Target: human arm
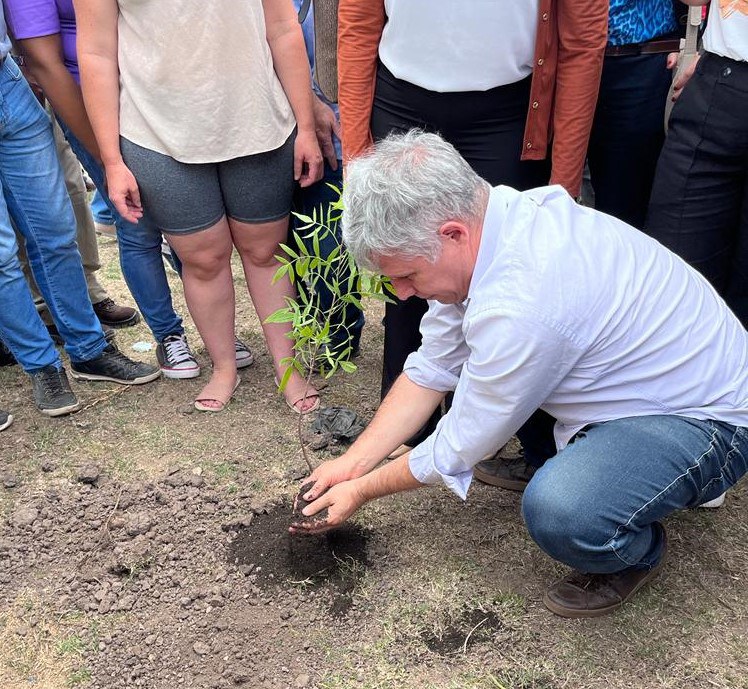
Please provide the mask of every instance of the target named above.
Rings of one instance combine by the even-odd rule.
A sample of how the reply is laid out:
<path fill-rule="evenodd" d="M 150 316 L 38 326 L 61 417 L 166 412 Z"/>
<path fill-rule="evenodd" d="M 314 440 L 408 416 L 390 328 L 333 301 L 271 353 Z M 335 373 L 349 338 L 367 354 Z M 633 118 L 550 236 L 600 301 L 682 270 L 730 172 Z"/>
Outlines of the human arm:
<path fill-rule="evenodd" d="M 315 482 L 304 498 L 312 502 L 327 489 L 335 484 L 364 476 L 380 463 L 395 449 L 418 432 L 441 402 L 446 393 L 421 386 L 413 382 L 405 375 L 400 375 L 384 399 L 371 422 L 346 453 L 319 466 L 303 483 Z"/>
<path fill-rule="evenodd" d="M 70 129 L 88 152 L 96 159 L 100 158 L 98 146 L 87 115 L 80 87 L 68 70 L 63 59 L 61 33 L 17 40 L 18 46 L 24 56 L 28 68 L 54 110 Z"/>
<path fill-rule="evenodd" d="M 77 28 L 77 48 L 83 98 L 90 123 L 98 144 L 101 159 L 105 172 L 108 195 L 122 217 L 136 224 L 143 214 L 137 182 L 122 159 L 119 143 L 119 74 L 117 53 L 118 39 L 118 6 L 116 0 L 74 0 Z"/>
<path fill-rule="evenodd" d="M 701 55 L 696 54 L 684 70 L 681 72 L 677 72 L 678 62 L 681 54 L 674 52 L 667 55 L 667 68 L 671 70 L 676 70 L 676 74 L 674 78 L 673 85 L 672 101 L 676 101 L 680 96 L 684 88 L 694 73 Z"/>
<path fill-rule="evenodd" d="M 339 79 L 338 96 L 341 119 L 343 154 L 345 160 L 358 156 L 372 144 L 370 124 L 374 95 L 379 44 L 385 22 L 384 0 L 340 0 L 338 12 L 338 75 Z"/>
<path fill-rule="evenodd" d="M 312 92 L 308 61 L 305 50 L 302 32 L 291 0 L 262 0 L 266 26 L 266 36 L 272 57 L 275 70 L 293 111 L 297 124 L 297 133 L 294 152 L 294 177 L 302 187 L 309 186 L 321 178 L 323 171 L 323 159 L 317 142 L 314 111 L 314 96 Z"/>
<path fill-rule="evenodd" d="M 338 166 L 338 161 L 333 137 L 340 139 L 341 135 L 340 124 L 332 108 L 319 97 L 315 93 L 314 100 L 314 116 L 317 139 L 323 156 L 330 166 L 332 170 L 337 170 Z"/>
<path fill-rule="evenodd" d="M 313 505 L 309 505 L 302 511 L 305 516 L 310 517 L 326 508 L 328 516 L 323 520 L 307 520 L 295 522 L 289 530 L 293 533 L 317 534 L 338 527 L 352 515 L 357 509 L 370 500 L 424 486 L 411 474 L 407 454 L 367 474 L 338 483 L 321 496 Z"/>
<path fill-rule="evenodd" d="M 605 48 L 607 40 L 608 0 L 592 0 L 583 3 L 576 0 L 558 0 L 556 9 L 559 41 L 553 119 L 552 170 L 550 183 L 563 185 L 572 197 L 579 195 L 590 133 L 595 112 Z"/>

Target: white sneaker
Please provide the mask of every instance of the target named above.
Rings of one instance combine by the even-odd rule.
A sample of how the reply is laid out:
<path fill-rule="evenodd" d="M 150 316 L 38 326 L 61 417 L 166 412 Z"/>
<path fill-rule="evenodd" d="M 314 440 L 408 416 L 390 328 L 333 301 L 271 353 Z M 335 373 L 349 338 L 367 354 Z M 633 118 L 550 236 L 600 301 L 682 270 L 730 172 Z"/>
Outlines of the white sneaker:
<path fill-rule="evenodd" d="M 699 505 L 700 508 L 714 509 L 720 507 L 724 504 L 725 500 L 725 492 L 715 499 L 705 502 Z"/>
<path fill-rule="evenodd" d="M 200 367 L 190 349 L 185 334 L 168 335 L 163 341 L 158 344 L 156 352 L 158 362 L 164 377 L 173 379 L 188 379 L 197 377 L 200 373 Z"/>
<path fill-rule="evenodd" d="M 249 347 L 237 337 L 235 337 L 235 343 L 236 365 L 237 369 L 248 367 L 254 363 L 254 357 Z"/>

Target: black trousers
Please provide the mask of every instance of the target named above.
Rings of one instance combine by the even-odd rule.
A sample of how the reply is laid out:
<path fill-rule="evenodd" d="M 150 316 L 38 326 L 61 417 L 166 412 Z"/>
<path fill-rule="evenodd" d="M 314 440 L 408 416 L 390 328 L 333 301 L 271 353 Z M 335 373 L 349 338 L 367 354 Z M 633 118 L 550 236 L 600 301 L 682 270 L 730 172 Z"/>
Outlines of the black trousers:
<path fill-rule="evenodd" d="M 665 137 L 663 121 L 667 96 L 672 76 L 666 65 L 667 54 L 647 54 L 631 56 L 607 56 L 604 61 L 599 94 L 588 150 L 588 161 L 595 198 L 595 208 L 641 229 L 644 225 L 657 163 Z"/>
<path fill-rule="evenodd" d="M 378 69 L 371 123 L 373 138 L 379 140 L 394 132 L 405 132 L 415 127 L 440 134 L 455 147 L 477 173 L 492 185 L 504 184 L 523 190 L 547 184 L 550 176 L 550 161 L 520 161 L 526 116 L 529 105 L 530 79 L 482 92 L 438 93 L 424 89 L 396 78 L 380 63 Z M 384 321 L 384 352 L 382 390 L 383 397 L 402 371 L 407 356 L 421 345 L 420 322 L 428 307 L 426 301 L 416 297 L 386 305 Z M 426 425 L 408 444 L 414 447 L 433 431 L 441 415 L 441 410 L 437 410 Z M 549 416 L 545 426 L 551 429 L 552 421 Z"/>
<path fill-rule="evenodd" d="M 710 281 L 744 325 L 748 327 L 748 64 L 707 53 L 701 59 L 693 76 L 673 109 L 668 136 L 657 167 L 646 231 L 697 269 Z"/>

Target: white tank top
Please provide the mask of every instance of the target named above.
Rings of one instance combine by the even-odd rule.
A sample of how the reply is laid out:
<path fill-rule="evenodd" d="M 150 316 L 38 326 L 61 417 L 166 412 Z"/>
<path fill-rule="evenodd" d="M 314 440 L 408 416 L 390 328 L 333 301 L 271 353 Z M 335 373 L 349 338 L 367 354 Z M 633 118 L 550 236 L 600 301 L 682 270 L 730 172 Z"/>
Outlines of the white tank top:
<path fill-rule="evenodd" d="M 265 22 L 261 0 L 118 0 L 120 14 L 118 25 L 118 55 L 120 75 L 120 134 L 138 145 L 187 163 L 217 162 L 275 149 L 281 146 L 292 132 L 295 122 L 289 102 L 276 75 L 265 33 Z"/>
<path fill-rule="evenodd" d="M 748 0 L 712 0 L 707 26 L 704 38 L 704 46 L 707 51 L 739 61 L 748 61 Z"/>

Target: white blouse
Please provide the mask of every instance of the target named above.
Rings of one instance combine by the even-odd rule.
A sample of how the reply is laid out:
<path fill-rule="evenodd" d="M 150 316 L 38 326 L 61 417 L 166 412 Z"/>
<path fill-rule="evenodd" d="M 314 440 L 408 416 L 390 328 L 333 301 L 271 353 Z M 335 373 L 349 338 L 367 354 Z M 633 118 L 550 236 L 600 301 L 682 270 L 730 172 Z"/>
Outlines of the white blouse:
<path fill-rule="evenodd" d="M 538 17 L 539 0 L 384 0 L 387 20 L 380 43 L 379 56 L 382 62 L 395 77 L 434 92 L 484 91 L 492 88 L 517 82 L 531 74 Z"/>
<path fill-rule="evenodd" d="M 704 37 L 704 47 L 709 52 L 736 60 L 748 62 L 748 2 L 744 0 L 712 0 L 707 26 Z"/>
<path fill-rule="evenodd" d="M 118 0 L 120 14 L 118 25 L 118 55 L 120 74 L 120 134 L 134 143 L 186 163 L 213 163 L 276 149 L 285 142 L 296 124 L 291 107 L 275 72 L 266 34 L 262 0 L 223 0 L 219 3 L 200 0 Z"/>

